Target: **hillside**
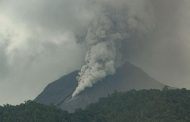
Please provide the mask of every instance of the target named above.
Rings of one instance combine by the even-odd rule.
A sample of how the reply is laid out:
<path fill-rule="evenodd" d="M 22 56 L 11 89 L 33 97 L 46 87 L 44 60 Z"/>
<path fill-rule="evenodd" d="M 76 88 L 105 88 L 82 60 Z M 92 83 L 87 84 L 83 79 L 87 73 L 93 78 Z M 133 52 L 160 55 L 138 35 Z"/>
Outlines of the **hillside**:
<path fill-rule="evenodd" d="M 127 62 L 125 64 L 118 68 L 115 74 L 113 75 L 108 76 L 94 85 L 93 87 L 89 88 L 88 88 L 76 97 L 75 98 L 71 100 L 71 95 L 77 85 L 77 82 L 76 77 L 78 73 L 78 71 L 73 72 L 53 82 L 47 86 L 44 90 L 35 100 L 37 102 L 48 105 L 53 104 L 64 110 L 66 110 L 70 112 L 74 112 L 76 109 L 81 108 L 83 109 L 90 104 L 98 102 L 99 98 L 106 97 L 110 94 L 112 94 L 114 91 L 125 92 L 132 89 L 140 90 L 141 89 L 161 89 L 165 86 L 163 84 L 152 78 L 141 69 Z"/>
<path fill-rule="evenodd" d="M 20 105 L 16 106 L 6 105 L 0 108 L 0 122 L 190 122 L 190 91 L 185 89 L 169 90 L 166 88 L 163 90 L 139 90 L 141 91 L 132 90 L 128 92 L 122 93 L 116 92 L 106 98 L 102 98 L 98 103 L 93 104 L 89 106 L 84 110 L 78 110 L 74 113 L 64 112 L 58 109 L 53 106 L 48 106 L 37 103 L 30 101 Z"/>

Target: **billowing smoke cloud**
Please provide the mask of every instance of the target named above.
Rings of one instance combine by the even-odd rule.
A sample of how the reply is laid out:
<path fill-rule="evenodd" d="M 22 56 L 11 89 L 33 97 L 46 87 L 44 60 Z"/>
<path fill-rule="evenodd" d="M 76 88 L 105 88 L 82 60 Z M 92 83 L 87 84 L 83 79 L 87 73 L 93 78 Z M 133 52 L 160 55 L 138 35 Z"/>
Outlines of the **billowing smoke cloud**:
<path fill-rule="evenodd" d="M 87 87 L 92 87 L 95 82 L 102 80 L 106 76 L 114 73 L 118 66 L 127 60 L 128 60 L 144 69 L 152 76 L 161 81 L 166 81 L 165 83 L 172 86 L 171 82 L 166 82 L 171 80 L 175 82 L 174 86 L 179 87 L 182 83 L 178 81 L 182 80 L 187 82 L 189 78 L 188 75 L 190 72 L 189 63 L 187 63 L 190 59 L 190 55 L 187 54 L 187 48 L 190 44 L 188 33 L 190 28 L 189 24 L 190 14 L 189 9 L 190 2 L 187 0 L 177 1 L 179 0 L 161 0 L 157 1 L 153 0 L 143 0 L 139 1 L 135 0 L 121 0 L 117 1 L 111 0 L 105 0 L 101 1 L 97 0 L 93 3 L 96 9 L 98 8 L 93 19 L 88 27 L 88 31 L 86 35 L 85 40 L 88 48 L 85 63 L 80 72 L 78 78 L 79 84 L 73 94 L 73 96 L 77 95 Z M 186 50 L 182 49 L 186 46 Z"/>
<path fill-rule="evenodd" d="M 16 1 L 8 0 L 0 0 L 0 91 L 0 102 L 3 103 L 10 101 L 14 103 L 35 97 L 42 90 L 45 85 L 59 77 L 74 70 L 81 68 L 78 78 L 78 86 L 73 94 L 73 97 L 81 92 L 86 88 L 90 87 L 98 81 L 100 81 L 105 77 L 114 73 L 119 66 L 127 60 L 137 65 L 142 68 L 152 76 L 161 81 L 168 81 L 167 84 L 174 86 L 189 86 L 190 60 L 189 50 L 190 44 L 190 39 L 189 35 L 190 29 L 190 14 L 189 10 L 190 2 L 187 0 L 76 0 L 20 0 Z"/>
<path fill-rule="evenodd" d="M 153 24 L 152 20 L 153 16 L 150 8 L 147 10 L 150 6 L 148 2 L 144 0 L 140 2 L 128 0 L 121 0 L 116 2 L 110 0 L 101 2 L 101 5 L 95 8 L 99 8 L 99 13 L 95 13 L 97 14 L 93 19 L 88 28 L 87 34 L 86 35 L 85 40 L 87 47 L 87 52 L 85 60 L 85 65 L 82 67 L 78 77 L 78 86 L 74 92 L 72 96 L 74 97 L 82 91 L 87 87 L 91 87 L 98 81 L 99 81 L 108 75 L 114 74 L 116 69 L 120 64 L 126 60 L 122 50 L 125 50 L 126 47 L 121 45 L 125 45 L 128 42 L 132 41 L 133 38 L 138 38 L 148 32 Z"/>

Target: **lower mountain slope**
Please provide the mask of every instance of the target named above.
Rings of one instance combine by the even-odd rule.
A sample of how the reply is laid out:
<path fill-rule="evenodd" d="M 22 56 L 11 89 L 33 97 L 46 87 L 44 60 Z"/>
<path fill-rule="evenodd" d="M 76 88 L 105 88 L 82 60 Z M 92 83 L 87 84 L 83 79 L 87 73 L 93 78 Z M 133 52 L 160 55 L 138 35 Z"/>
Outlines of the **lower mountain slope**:
<path fill-rule="evenodd" d="M 90 104 L 98 102 L 99 98 L 106 97 L 110 94 L 111 94 L 115 91 L 122 92 L 128 91 L 132 89 L 140 90 L 141 89 L 161 89 L 165 86 L 163 84 L 152 78 L 142 70 L 139 68 L 127 62 L 125 64 L 118 68 L 115 74 L 106 77 L 100 81 L 96 83 L 93 87 L 89 88 L 88 88 L 82 92 L 77 96 L 71 99 L 71 96 L 73 92 L 77 86 L 77 82 L 76 77 L 78 75 L 78 71 L 73 72 L 63 77 L 48 85 L 44 90 L 35 100 L 37 102 L 48 105 L 52 104 L 57 106 L 62 109 L 70 112 L 74 112 L 77 109 L 81 108 L 83 109 Z"/>

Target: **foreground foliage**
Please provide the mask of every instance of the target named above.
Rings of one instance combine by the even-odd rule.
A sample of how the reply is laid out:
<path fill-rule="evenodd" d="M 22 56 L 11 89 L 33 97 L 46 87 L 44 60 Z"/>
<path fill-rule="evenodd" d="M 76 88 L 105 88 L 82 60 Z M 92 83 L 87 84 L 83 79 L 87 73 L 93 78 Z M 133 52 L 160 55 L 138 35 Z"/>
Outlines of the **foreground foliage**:
<path fill-rule="evenodd" d="M 142 90 L 140 91 L 132 90 L 126 93 L 120 93 L 116 92 L 107 98 L 102 98 L 98 103 L 90 105 L 89 107 L 84 110 L 78 110 L 74 113 L 70 113 L 64 112 L 58 109 L 54 106 L 47 106 L 33 102 L 34 101 L 28 101 L 25 103 L 17 106 L 5 105 L 2 107 L 0 107 L 0 122 L 190 122 L 190 91 L 185 89 L 181 89 L 173 90 L 163 89 L 165 90 Z"/>

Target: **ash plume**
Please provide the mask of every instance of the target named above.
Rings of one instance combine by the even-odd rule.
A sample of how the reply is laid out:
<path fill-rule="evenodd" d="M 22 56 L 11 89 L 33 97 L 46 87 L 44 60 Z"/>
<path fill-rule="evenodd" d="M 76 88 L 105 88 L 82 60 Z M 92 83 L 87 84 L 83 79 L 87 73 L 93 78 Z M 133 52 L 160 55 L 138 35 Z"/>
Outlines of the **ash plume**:
<path fill-rule="evenodd" d="M 75 70 L 80 70 L 78 77 L 78 86 L 73 94 L 74 97 L 85 89 L 93 86 L 96 82 L 100 81 L 105 77 L 114 73 L 119 66 L 123 64 L 126 60 L 135 65 L 141 68 L 151 76 L 156 79 L 170 86 L 179 87 L 190 87 L 189 83 L 190 75 L 190 54 L 189 56 L 190 48 L 190 0 L 20 0 L 16 1 L 10 0 L 0 0 L 0 97 L 1 95 L 0 103 L 18 103 L 27 99 L 32 99 L 39 94 L 42 89 L 50 82 L 62 76 Z"/>
<path fill-rule="evenodd" d="M 85 63 L 82 67 L 77 78 L 78 80 L 78 85 L 76 89 L 72 95 L 73 97 L 77 95 L 81 92 L 88 87 L 92 87 L 96 82 L 101 80 L 108 75 L 114 74 L 117 67 L 121 65 L 126 60 L 124 55 L 122 51 L 124 51 L 126 47 L 124 45 L 128 42 L 132 41 L 133 38 L 140 38 L 153 28 L 152 20 L 153 16 L 150 10 L 153 9 L 146 10 L 147 7 L 150 7 L 150 5 L 144 1 L 140 3 L 136 1 L 126 0 L 127 1 L 120 0 L 119 2 L 111 1 L 104 1 L 98 8 L 100 9 L 98 14 L 93 18 L 89 25 L 87 33 L 85 38 L 85 42 L 87 46 L 87 52 L 85 58 Z"/>

